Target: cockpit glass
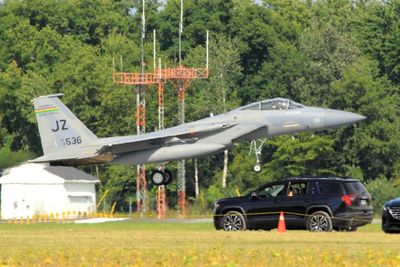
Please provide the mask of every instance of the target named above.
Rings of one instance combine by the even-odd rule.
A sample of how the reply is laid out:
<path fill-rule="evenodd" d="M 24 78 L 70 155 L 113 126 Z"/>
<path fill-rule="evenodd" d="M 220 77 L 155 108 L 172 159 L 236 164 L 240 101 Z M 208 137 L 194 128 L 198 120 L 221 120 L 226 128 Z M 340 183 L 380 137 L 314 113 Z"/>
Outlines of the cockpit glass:
<path fill-rule="evenodd" d="M 289 107 L 289 100 L 284 99 L 280 99 L 278 100 L 273 100 L 263 101 L 261 107 L 262 110 L 287 110 Z"/>
<path fill-rule="evenodd" d="M 242 108 L 241 110 L 260 110 L 260 104 L 258 101 L 257 103 L 251 104 Z"/>
<path fill-rule="evenodd" d="M 282 110 L 295 109 L 304 108 L 305 106 L 299 103 L 292 101 L 288 99 L 280 98 L 274 98 L 276 99 L 272 99 L 254 103 L 248 105 L 240 108 L 238 109 L 243 110 Z"/>
<path fill-rule="evenodd" d="M 304 108 L 305 106 L 299 103 L 292 101 L 290 101 L 289 104 L 289 109 L 295 109 Z"/>

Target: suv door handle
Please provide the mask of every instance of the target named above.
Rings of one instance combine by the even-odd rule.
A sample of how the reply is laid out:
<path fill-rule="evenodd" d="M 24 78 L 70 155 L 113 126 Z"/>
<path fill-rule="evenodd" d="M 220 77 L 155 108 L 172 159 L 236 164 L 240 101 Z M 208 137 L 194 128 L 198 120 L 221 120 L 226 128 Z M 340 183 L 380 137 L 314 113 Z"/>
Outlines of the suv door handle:
<path fill-rule="evenodd" d="M 305 202 L 310 202 L 310 199 L 305 199 Z"/>
<path fill-rule="evenodd" d="M 275 203 L 280 203 L 282 201 L 278 200 L 275 200 Z"/>

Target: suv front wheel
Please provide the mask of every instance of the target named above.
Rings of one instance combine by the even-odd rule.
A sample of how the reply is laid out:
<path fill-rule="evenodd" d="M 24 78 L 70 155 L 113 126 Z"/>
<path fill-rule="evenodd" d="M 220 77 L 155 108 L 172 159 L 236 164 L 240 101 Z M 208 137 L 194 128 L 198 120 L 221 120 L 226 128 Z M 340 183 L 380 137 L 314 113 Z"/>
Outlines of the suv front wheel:
<path fill-rule="evenodd" d="M 307 220 L 307 230 L 314 232 L 327 232 L 332 231 L 332 221 L 330 217 L 326 212 L 322 211 L 318 211 L 316 212 L 315 212 L 310 215 L 309 216 Z"/>
<path fill-rule="evenodd" d="M 246 230 L 246 222 L 243 216 L 240 212 L 234 211 L 230 211 L 225 214 L 224 215 L 221 222 L 221 228 L 225 231 L 237 231 Z"/>

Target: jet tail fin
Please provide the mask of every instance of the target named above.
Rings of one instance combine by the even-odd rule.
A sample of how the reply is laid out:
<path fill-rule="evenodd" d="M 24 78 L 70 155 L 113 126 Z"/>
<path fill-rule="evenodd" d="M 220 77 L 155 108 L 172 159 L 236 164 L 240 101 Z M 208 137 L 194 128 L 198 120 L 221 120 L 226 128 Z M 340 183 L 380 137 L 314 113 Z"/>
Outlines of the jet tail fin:
<path fill-rule="evenodd" d="M 53 95 L 41 96 L 33 99 L 32 102 L 33 102 L 41 140 L 43 151 L 45 155 L 51 153 L 57 152 L 66 149 L 75 147 L 77 148 L 89 145 L 98 138 L 97 137 L 60 101 L 59 97 L 64 94 L 55 94 Z"/>

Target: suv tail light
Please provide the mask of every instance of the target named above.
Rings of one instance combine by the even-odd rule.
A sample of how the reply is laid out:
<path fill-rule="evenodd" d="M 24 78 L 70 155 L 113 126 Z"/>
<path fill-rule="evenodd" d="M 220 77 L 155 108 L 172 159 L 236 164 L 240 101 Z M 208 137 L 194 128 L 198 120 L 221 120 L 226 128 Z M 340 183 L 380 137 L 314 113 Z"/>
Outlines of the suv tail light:
<path fill-rule="evenodd" d="M 342 196 L 341 200 L 347 205 L 345 206 L 350 206 L 352 205 L 352 201 L 354 201 L 354 196 L 350 194 L 348 194 L 343 196 Z"/>

